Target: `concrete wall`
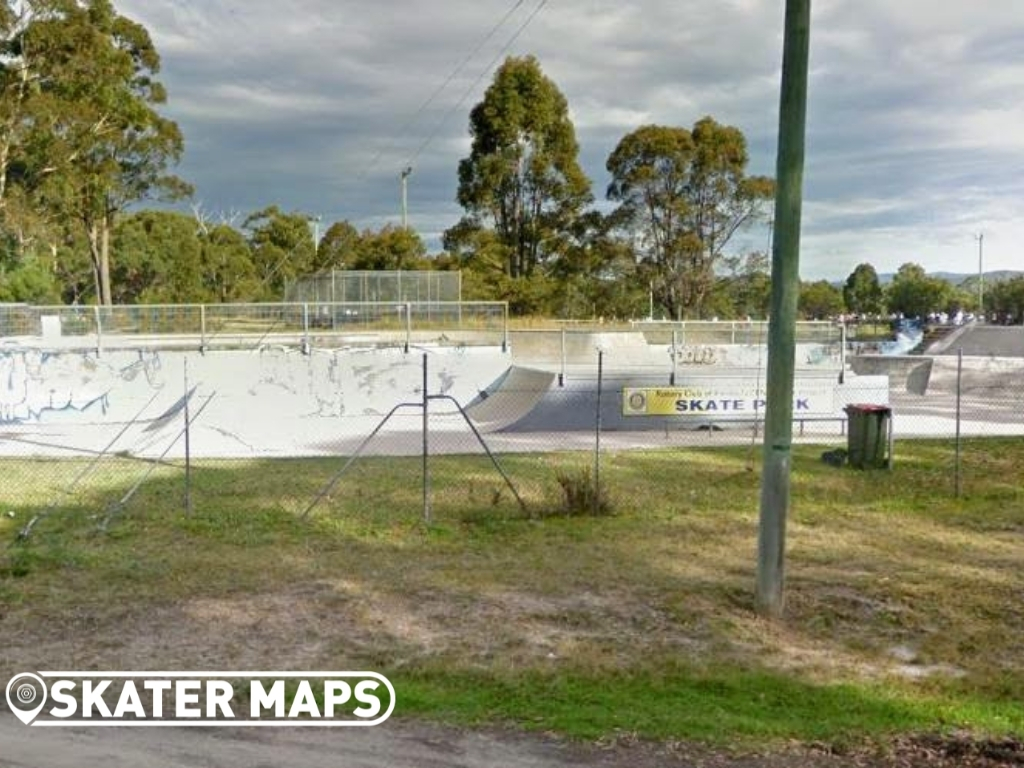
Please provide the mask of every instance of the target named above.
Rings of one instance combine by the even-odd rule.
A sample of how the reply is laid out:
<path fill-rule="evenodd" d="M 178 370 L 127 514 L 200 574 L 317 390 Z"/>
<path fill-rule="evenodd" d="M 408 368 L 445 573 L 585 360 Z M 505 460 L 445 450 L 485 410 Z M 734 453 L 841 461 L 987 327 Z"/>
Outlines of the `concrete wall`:
<path fill-rule="evenodd" d="M 933 358 L 911 355 L 860 355 L 847 357 L 850 367 L 855 374 L 864 376 L 879 375 L 888 376 L 891 389 L 922 395 L 927 392 L 933 366 Z"/>
<path fill-rule="evenodd" d="M 204 355 L 174 351 L 139 350 L 107 353 L 12 350 L 0 352 L 0 451 L 25 455 L 33 447 L 44 453 L 59 445 L 83 451 L 101 450 L 124 425 L 138 417 L 114 449 L 145 455 L 159 455 L 182 426 L 180 411 L 184 404 L 186 363 L 188 368 L 190 409 L 196 418 L 192 447 L 198 455 L 299 455 L 325 452 L 333 439 L 368 435 L 390 409 L 399 403 L 421 401 L 424 354 L 428 362 L 428 393 L 450 395 L 465 405 L 507 371 L 510 359 L 498 349 L 445 347 L 404 352 L 393 349 L 314 350 L 309 356 L 294 348 L 264 348 L 257 351 L 217 351 Z M 431 412 L 453 411 L 453 406 L 437 403 Z M 434 428 L 446 429 L 444 418 Z M 420 415 L 401 417 L 407 422 Z"/>

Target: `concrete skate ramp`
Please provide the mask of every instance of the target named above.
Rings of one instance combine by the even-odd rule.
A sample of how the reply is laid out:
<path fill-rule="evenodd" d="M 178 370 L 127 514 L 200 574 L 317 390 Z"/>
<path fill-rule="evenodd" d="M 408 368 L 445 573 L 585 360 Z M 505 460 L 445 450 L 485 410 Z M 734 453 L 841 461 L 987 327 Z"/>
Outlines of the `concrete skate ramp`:
<path fill-rule="evenodd" d="M 550 389 L 556 375 L 552 372 L 514 366 L 506 371 L 499 379 L 480 393 L 465 409 L 467 413 L 477 427 L 483 431 L 493 431 L 501 429 L 520 420 L 531 411 Z"/>
<path fill-rule="evenodd" d="M 848 358 L 851 370 L 858 375 L 888 375 L 891 391 L 905 391 L 913 394 L 924 395 L 928 389 L 933 363 L 932 358 L 912 355 L 856 355 Z"/>
<path fill-rule="evenodd" d="M 996 326 L 971 324 L 955 331 L 928 349 L 928 354 L 956 356 L 962 348 L 964 356 L 977 357 L 983 356 L 1013 358 L 1024 358 L 1024 326 Z"/>
<path fill-rule="evenodd" d="M 929 393 L 956 393 L 959 375 L 962 394 L 984 394 L 993 399 L 1019 399 L 1024 391 L 1024 357 L 963 357 L 962 370 L 958 373 L 959 366 L 957 356 L 935 356 L 929 387 Z"/>

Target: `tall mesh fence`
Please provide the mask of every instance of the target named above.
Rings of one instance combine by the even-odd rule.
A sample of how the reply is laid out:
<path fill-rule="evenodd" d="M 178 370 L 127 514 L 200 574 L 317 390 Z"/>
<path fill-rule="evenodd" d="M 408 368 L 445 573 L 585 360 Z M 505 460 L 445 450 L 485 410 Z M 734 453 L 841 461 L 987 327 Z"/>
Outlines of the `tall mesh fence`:
<path fill-rule="evenodd" d="M 461 273 L 429 270 L 396 271 L 333 270 L 298 278 L 287 285 L 285 291 L 285 302 L 307 302 L 322 303 L 461 302 Z"/>
<path fill-rule="evenodd" d="M 46 350 L 12 344 L 0 351 L 0 493 L 0 514 L 14 516 L 28 535 L 61 519 L 103 529 L 157 515 L 205 516 L 285 513 L 323 522 L 343 516 L 373 527 L 540 515 L 601 513 L 606 500 L 619 509 L 645 505 L 643 478 L 630 473 L 631 456 L 658 451 L 668 463 L 683 463 L 694 448 L 720 447 L 746 451 L 751 469 L 759 466 L 767 398 L 765 329 L 755 324 L 704 328 L 642 327 L 626 333 L 509 332 L 506 349 L 435 345 L 361 350 L 271 345 L 202 354 L 192 350 Z M 798 335 L 792 429 L 794 442 L 821 446 L 823 456 L 851 445 L 850 408 L 866 404 L 888 408 L 894 472 L 899 470 L 901 445 L 926 439 L 948 458 L 950 472 L 935 487 L 935 494 L 973 493 L 972 473 L 998 445 L 992 439 L 1024 439 L 1024 358 L 968 356 L 960 351 L 881 362 L 847 360 L 840 330 L 815 326 Z"/>

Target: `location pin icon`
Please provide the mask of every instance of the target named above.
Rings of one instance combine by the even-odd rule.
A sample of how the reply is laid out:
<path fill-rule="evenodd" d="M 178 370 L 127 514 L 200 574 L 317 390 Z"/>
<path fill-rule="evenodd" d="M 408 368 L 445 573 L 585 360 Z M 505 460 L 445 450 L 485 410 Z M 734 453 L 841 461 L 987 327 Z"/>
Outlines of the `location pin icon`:
<path fill-rule="evenodd" d="M 6 687 L 6 697 L 8 705 L 17 718 L 27 725 L 31 723 L 46 704 L 47 698 L 47 689 L 43 680 L 37 675 L 30 673 L 22 673 L 11 679 Z"/>

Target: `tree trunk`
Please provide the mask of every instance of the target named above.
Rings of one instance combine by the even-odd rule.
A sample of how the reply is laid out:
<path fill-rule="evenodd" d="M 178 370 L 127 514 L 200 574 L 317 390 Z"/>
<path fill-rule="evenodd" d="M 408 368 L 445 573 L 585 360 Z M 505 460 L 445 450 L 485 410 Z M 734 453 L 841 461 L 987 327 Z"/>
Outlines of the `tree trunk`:
<path fill-rule="evenodd" d="M 109 259 L 110 243 L 110 217 L 105 214 L 101 221 L 100 244 L 100 277 L 102 289 L 102 304 L 109 307 L 112 303 L 112 295 L 110 275 L 110 263 Z"/>
<path fill-rule="evenodd" d="M 98 227 L 95 223 L 91 223 L 88 227 L 88 236 L 91 266 L 93 271 L 96 303 L 102 305 L 103 301 L 102 282 L 100 270 L 99 238 Z"/>
<path fill-rule="evenodd" d="M 96 304 L 104 306 L 108 306 L 112 304 L 109 257 L 110 234 L 108 217 L 104 216 L 100 221 L 90 223 L 88 230 L 88 235 L 90 254 L 93 270 L 96 293 Z"/>

